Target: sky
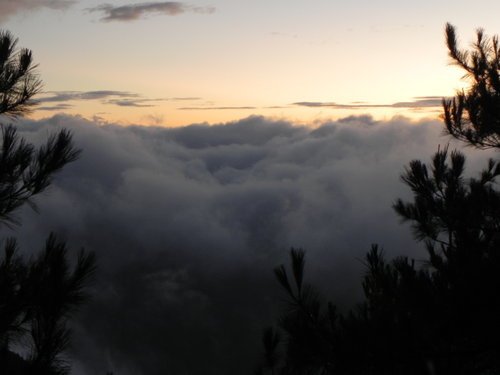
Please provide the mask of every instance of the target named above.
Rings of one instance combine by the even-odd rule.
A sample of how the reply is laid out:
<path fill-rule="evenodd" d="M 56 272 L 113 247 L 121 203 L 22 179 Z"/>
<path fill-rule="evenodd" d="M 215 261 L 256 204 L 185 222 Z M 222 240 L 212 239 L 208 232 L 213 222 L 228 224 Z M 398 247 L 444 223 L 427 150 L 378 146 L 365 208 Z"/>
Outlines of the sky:
<path fill-rule="evenodd" d="M 147 2 L 76 0 L 1 0 L 0 5 L 0 27 L 10 30 L 20 39 L 20 44 L 33 50 L 46 89 L 34 118 L 43 118 L 60 112 L 124 124 L 177 126 L 195 123 L 217 123 L 257 115 L 308 123 L 365 113 L 369 113 L 379 119 L 388 119 L 397 114 L 417 118 L 438 116 L 440 99 L 451 95 L 461 86 L 459 70 L 450 66 L 444 45 L 443 31 L 446 21 L 456 25 L 465 45 L 471 42 L 476 27 L 483 27 L 491 35 L 499 32 L 496 15 L 500 12 L 500 4 L 493 0 L 478 0 L 472 9 L 469 1 L 431 1 L 407 2 L 387 0 L 372 1 L 292 0 L 258 0 L 250 2 L 227 0 L 180 2 Z"/>
<path fill-rule="evenodd" d="M 21 46 L 32 48 L 45 89 L 33 114 L 14 122 L 19 134 L 34 145 L 42 145 L 50 134 L 69 128 L 82 155 L 58 174 L 47 191 L 36 199 L 37 212 L 26 206 L 15 213 L 22 225 L 9 228 L 0 225 L 0 237 L 15 236 L 24 255 L 37 254 L 51 231 L 67 243 L 73 255 L 81 248 L 97 253 L 98 268 L 88 301 L 72 322 L 73 343 L 69 352 L 75 375 L 95 375 L 113 371 L 115 375 L 226 375 L 251 373 L 261 358 L 261 330 L 275 323 L 284 298 L 271 272 L 275 266 L 287 262 L 290 247 L 306 249 L 306 279 L 344 310 L 351 307 L 362 298 L 363 256 L 373 243 L 381 244 L 388 259 L 402 254 L 420 261 L 426 257 L 424 246 L 413 239 L 409 224 L 402 224 L 391 207 L 396 198 L 411 199 L 411 193 L 399 177 L 412 159 L 427 161 L 439 147 L 458 148 L 467 155 L 467 175 L 475 175 L 494 153 L 470 149 L 444 135 L 439 101 L 464 85 L 461 71 L 450 65 L 443 39 L 445 22 L 456 24 L 462 45 L 468 47 L 478 26 L 491 35 L 499 33 L 500 2 L 478 0 L 472 9 L 469 1 L 362 1 L 285 0 L 162 2 L 31 0 L 0 1 L 0 27 L 12 31 Z"/>

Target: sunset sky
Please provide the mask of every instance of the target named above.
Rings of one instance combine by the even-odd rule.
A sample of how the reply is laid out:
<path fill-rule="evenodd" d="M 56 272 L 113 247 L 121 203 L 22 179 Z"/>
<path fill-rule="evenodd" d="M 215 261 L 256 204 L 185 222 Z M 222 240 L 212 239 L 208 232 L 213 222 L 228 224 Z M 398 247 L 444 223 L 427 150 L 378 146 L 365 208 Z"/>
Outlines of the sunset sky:
<path fill-rule="evenodd" d="M 375 118 L 387 119 L 397 114 L 417 118 L 439 115 L 439 98 L 452 94 L 460 85 L 461 72 L 450 66 L 444 43 L 443 31 L 446 21 L 456 25 L 464 47 L 469 45 L 477 27 L 483 27 L 489 35 L 499 33 L 500 2 L 495 0 L 459 1 L 424 0 L 413 2 L 386 0 L 373 1 L 295 0 L 257 0 L 253 1 L 219 0 L 184 2 L 75 1 L 55 0 L 0 1 L 0 26 L 18 37 L 21 45 L 33 50 L 44 85 L 45 93 L 39 97 L 40 105 L 32 117 L 40 119 L 61 112 L 80 115 L 97 121 L 133 124 L 176 126 L 203 122 L 212 123 L 230 121 L 256 114 L 308 124 L 355 114 L 371 113 Z"/>
<path fill-rule="evenodd" d="M 37 254 L 50 232 L 65 240 L 73 256 L 80 247 L 97 255 L 98 268 L 90 290 L 91 298 L 71 323 L 74 335 L 68 352 L 74 375 L 114 374 L 119 375 L 222 375 L 249 374 L 262 359 L 261 329 L 276 323 L 284 298 L 271 272 L 275 266 L 287 262 L 290 247 L 306 249 L 307 255 L 307 279 L 342 310 L 355 306 L 362 298 L 361 278 L 365 273 L 364 256 L 374 242 L 382 246 L 388 260 L 400 255 L 422 262 L 427 255 L 424 244 L 414 239 L 409 223 L 402 223 L 392 207 L 396 199 L 411 200 L 412 192 L 400 176 L 413 159 L 428 163 L 436 149 L 460 149 L 467 155 L 466 176 L 476 175 L 496 151 L 477 151 L 443 134 L 441 98 L 453 95 L 456 89 L 467 86 L 459 69 L 450 65 L 444 39 L 445 23 L 455 24 L 462 48 L 468 48 L 479 26 L 489 35 L 500 34 L 500 0 L 411 1 L 381 0 L 364 1 L 312 0 L 195 0 L 188 2 L 93 0 L 0 0 L 0 27 L 19 38 L 19 46 L 32 49 L 44 87 L 34 113 L 16 120 L 0 118 L 0 124 L 14 123 L 20 137 L 37 148 L 63 129 L 69 130 L 81 155 L 54 177 L 48 190 L 34 198 L 38 211 L 27 205 L 14 212 L 21 226 L 1 227 L 0 245 L 9 235 L 18 238 L 21 253 L 29 256 Z"/>

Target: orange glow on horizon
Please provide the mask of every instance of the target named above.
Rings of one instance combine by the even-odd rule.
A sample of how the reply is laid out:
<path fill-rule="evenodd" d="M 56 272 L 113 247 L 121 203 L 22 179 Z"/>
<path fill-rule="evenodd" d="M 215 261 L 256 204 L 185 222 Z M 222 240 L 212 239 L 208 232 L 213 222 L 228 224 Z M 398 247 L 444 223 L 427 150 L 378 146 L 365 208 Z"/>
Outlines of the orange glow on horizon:
<path fill-rule="evenodd" d="M 237 108 L 224 107 L 197 109 L 180 109 L 173 106 L 164 106 L 141 108 L 116 107 L 104 106 L 100 104 L 87 103 L 60 111 L 39 111 L 35 109 L 29 117 L 36 120 L 50 117 L 59 113 L 76 116 L 81 116 L 91 121 L 124 125 L 135 125 L 175 127 L 206 123 L 211 125 L 230 122 L 251 116 L 262 116 L 275 119 L 281 119 L 299 124 L 312 125 L 324 122 L 333 121 L 350 116 L 357 116 L 368 115 L 377 120 L 385 120 L 401 116 L 416 121 L 426 118 L 438 119 L 441 114 L 441 107 L 419 108 L 359 108 L 353 109 L 321 107 L 317 108 L 302 107 L 292 105 L 275 108 Z"/>

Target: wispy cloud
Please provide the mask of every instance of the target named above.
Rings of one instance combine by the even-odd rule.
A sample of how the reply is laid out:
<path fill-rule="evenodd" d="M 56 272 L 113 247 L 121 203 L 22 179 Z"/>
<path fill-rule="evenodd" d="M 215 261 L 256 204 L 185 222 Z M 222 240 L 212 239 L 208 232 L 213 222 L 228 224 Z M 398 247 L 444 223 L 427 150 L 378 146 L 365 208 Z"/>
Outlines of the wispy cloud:
<path fill-rule="evenodd" d="M 48 96 L 42 97 L 37 99 L 37 103 L 58 102 L 63 102 L 81 100 L 95 100 L 104 99 L 112 97 L 135 98 L 139 97 L 139 95 L 135 93 L 121 91 L 105 90 L 100 90 L 96 91 L 88 91 L 84 92 L 78 91 L 59 91 L 47 92 Z"/>
<path fill-rule="evenodd" d="M 134 21 L 143 18 L 148 15 L 152 14 L 174 16 L 188 12 L 209 14 L 215 12 L 215 7 L 209 6 L 196 6 L 180 2 L 147 2 L 143 3 L 139 3 L 117 6 L 106 4 L 91 8 L 88 9 L 89 12 L 97 12 L 103 15 L 100 20 L 104 22 L 117 21 Z"/>
<path fill-rule="evenodd" d="M 10 17 L 21 12 L 37 10 L 44 8 L 55 9 L 63 9 L 67 8 L 77 2 L 76 1 L 70 0 L 0 0 L 0 23 L 6 20 Z"/>
<path fill-rule="evenodd" d="M 146 98 L 137 93 L 125 91 L 107 90 L 97 90 L 93 91 L 56 91 L 46 92 L 44 96 L 38 98 L 36 102 L 42 106 L 37 107 L 37 110 L 49 111 L 64 110 L 74 106 L 67 102 L 89 101 L 98 100 L 103 104 L 124 107 L 155 107 L 161 102 L 169 101 L 172 102 L 195 102 L 202 99 L 198 97 L 183 97 L 161 98 Z M 51 105 L 43 105 L 49 103 Z"/>
<path fill-rule="evenodd" d="M 181 98 L 159 98 L 153 99 L 137 98 L 133 98 L 113 99 L 106 101 L 106 104 L 113 104 L 122 107 L 154 107 L 160 102 L 176 102 L 183 101 L 181 102 L 192 101 L 196 101 L 202 98 L 191 97 Z"/>
<path fill-rule="evenodd" d="M 357 102 L 345 104 L 333 102 L 316 102 L 306 101 L 291 103 L 296 106 L 317 108 L 320 107 L 338 109 L 354 109 L 377 108 L 427 108 L 440 107 L 442 102 L 442 97 L 434 96 L 427 96 L 423 97 L 417 97 L 412 101 L 400 102 L 381 104 L 361 102 Z"/>
<path fill-rule="evenodd" d="M 171 98 L 168 100 L 175 101 L 195 101 L 203 99 L 199 97 L 173 97 L 175 98 Z"/>
<path fill-rule="evenodd" d="M 36 108 L 36 110 L 41 111 L 62 111 L 73 107 L 73 105 L 64 103 L 62 103 L 58 104 L 45 106 L 40 106 Z"/>
<path fill-rule="evenodd" d="M 181 110 L 252 110 L 257 109 L 257 107 L 249 106 L 217 106 L 219 107 L 214 106 L 212 107 L 181 107 L 176 109 Z"/>
<path fill-rule="evenodd" d="M 122 99 L 111 99 L 104 102 L 106 104 L 110 104 L 119 106 L 124 107 L 152 107 L 156 106 L 156 103 L 160 101 L 164 101 L 167 99 L 152 99 L 130 98 L 124 98 Z"/>

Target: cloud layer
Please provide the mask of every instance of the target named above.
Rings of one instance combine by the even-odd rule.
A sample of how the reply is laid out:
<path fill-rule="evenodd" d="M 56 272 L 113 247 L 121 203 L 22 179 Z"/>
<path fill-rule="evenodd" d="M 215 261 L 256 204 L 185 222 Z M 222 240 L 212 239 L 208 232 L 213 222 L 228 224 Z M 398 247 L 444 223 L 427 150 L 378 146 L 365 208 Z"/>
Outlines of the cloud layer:
<path fill-rule="evenodd" d="M 287 250 L 292 246 L 307 248 L 308 278 L 322 287 L 323 292 L 342 304 L 349 305 L 359 298 L 362 265 L 358 260 L 374 241 L 384 245 L 387 255 L 404 254 L 424 258 L 423 248 L 412 241 L 409 229 L 401 225 L 389 206 L 398 197 L 409 197 L 408 189 L 398 180 L 404 165 L 414 158 L 428 160 L 439 144 L 446 144 L 449 140 L 440 136 L 442 124 L 432 121 L 416 123 L 403 119 L 377 123 L 369 117 L 352 117 L 324 124 L 314 129 L 259 117 L 216 126 L 197 125 L 175 128 L 101 126 L 77 117 L 57 116 L 41 121 L 24 121 L 18 124 L 21 134 L 33 142 L 42 142 L 50 132 L 65 126 L 73 131 L 76 144 L 84 150 L 81 159 L 64 169 L 47 193 L 37 201 L 40 209 L 39 216 L 27 208 L 19 213 L 24 224 L 15 233 L 26 253 L 37 251 L 50 231 L 58 233 L 76 250 L 81 246 L 98 253 L 99 270 L 92 300 L 82 313 L 75 329 L 75 375 L 102 374 L 109 370 L 121 375 L 180 373 L 221 375 L 250 372 L 259 356 L 261 328 L 272 323 L 281 295 L 272 275 L 272 267 L 287 260 Z M 474 151 L 468 163 L 475 170 L 486 154 Z M 3 227 L 3 237 L 10 233 Z"/>
<path fill-rule="evenodd" d="M 88 9 L 91 12 L 98 12 L 103 15 L 101 21 L 105 22 L 116 21 L 133 21 L 149 16 L 147 15 L 156 14 L 174 16 L 189 12 L 198 13 L 213 13 L 216 9 L 213 7 L 200 7 L 191 5 L 181 2 L 147 2 L 145 3 L 141 3 L 119 6 L 115 6 L 107 4 Z"/>
<path fill-rule="evenodd" d="M 64 9 L 70 6 L 76 2 L 71 0 L 0 0 L 0 23 L 6 20 L 10 17 L 21 12 L 37 10 L 44 8 L 55 9 Z"/>

